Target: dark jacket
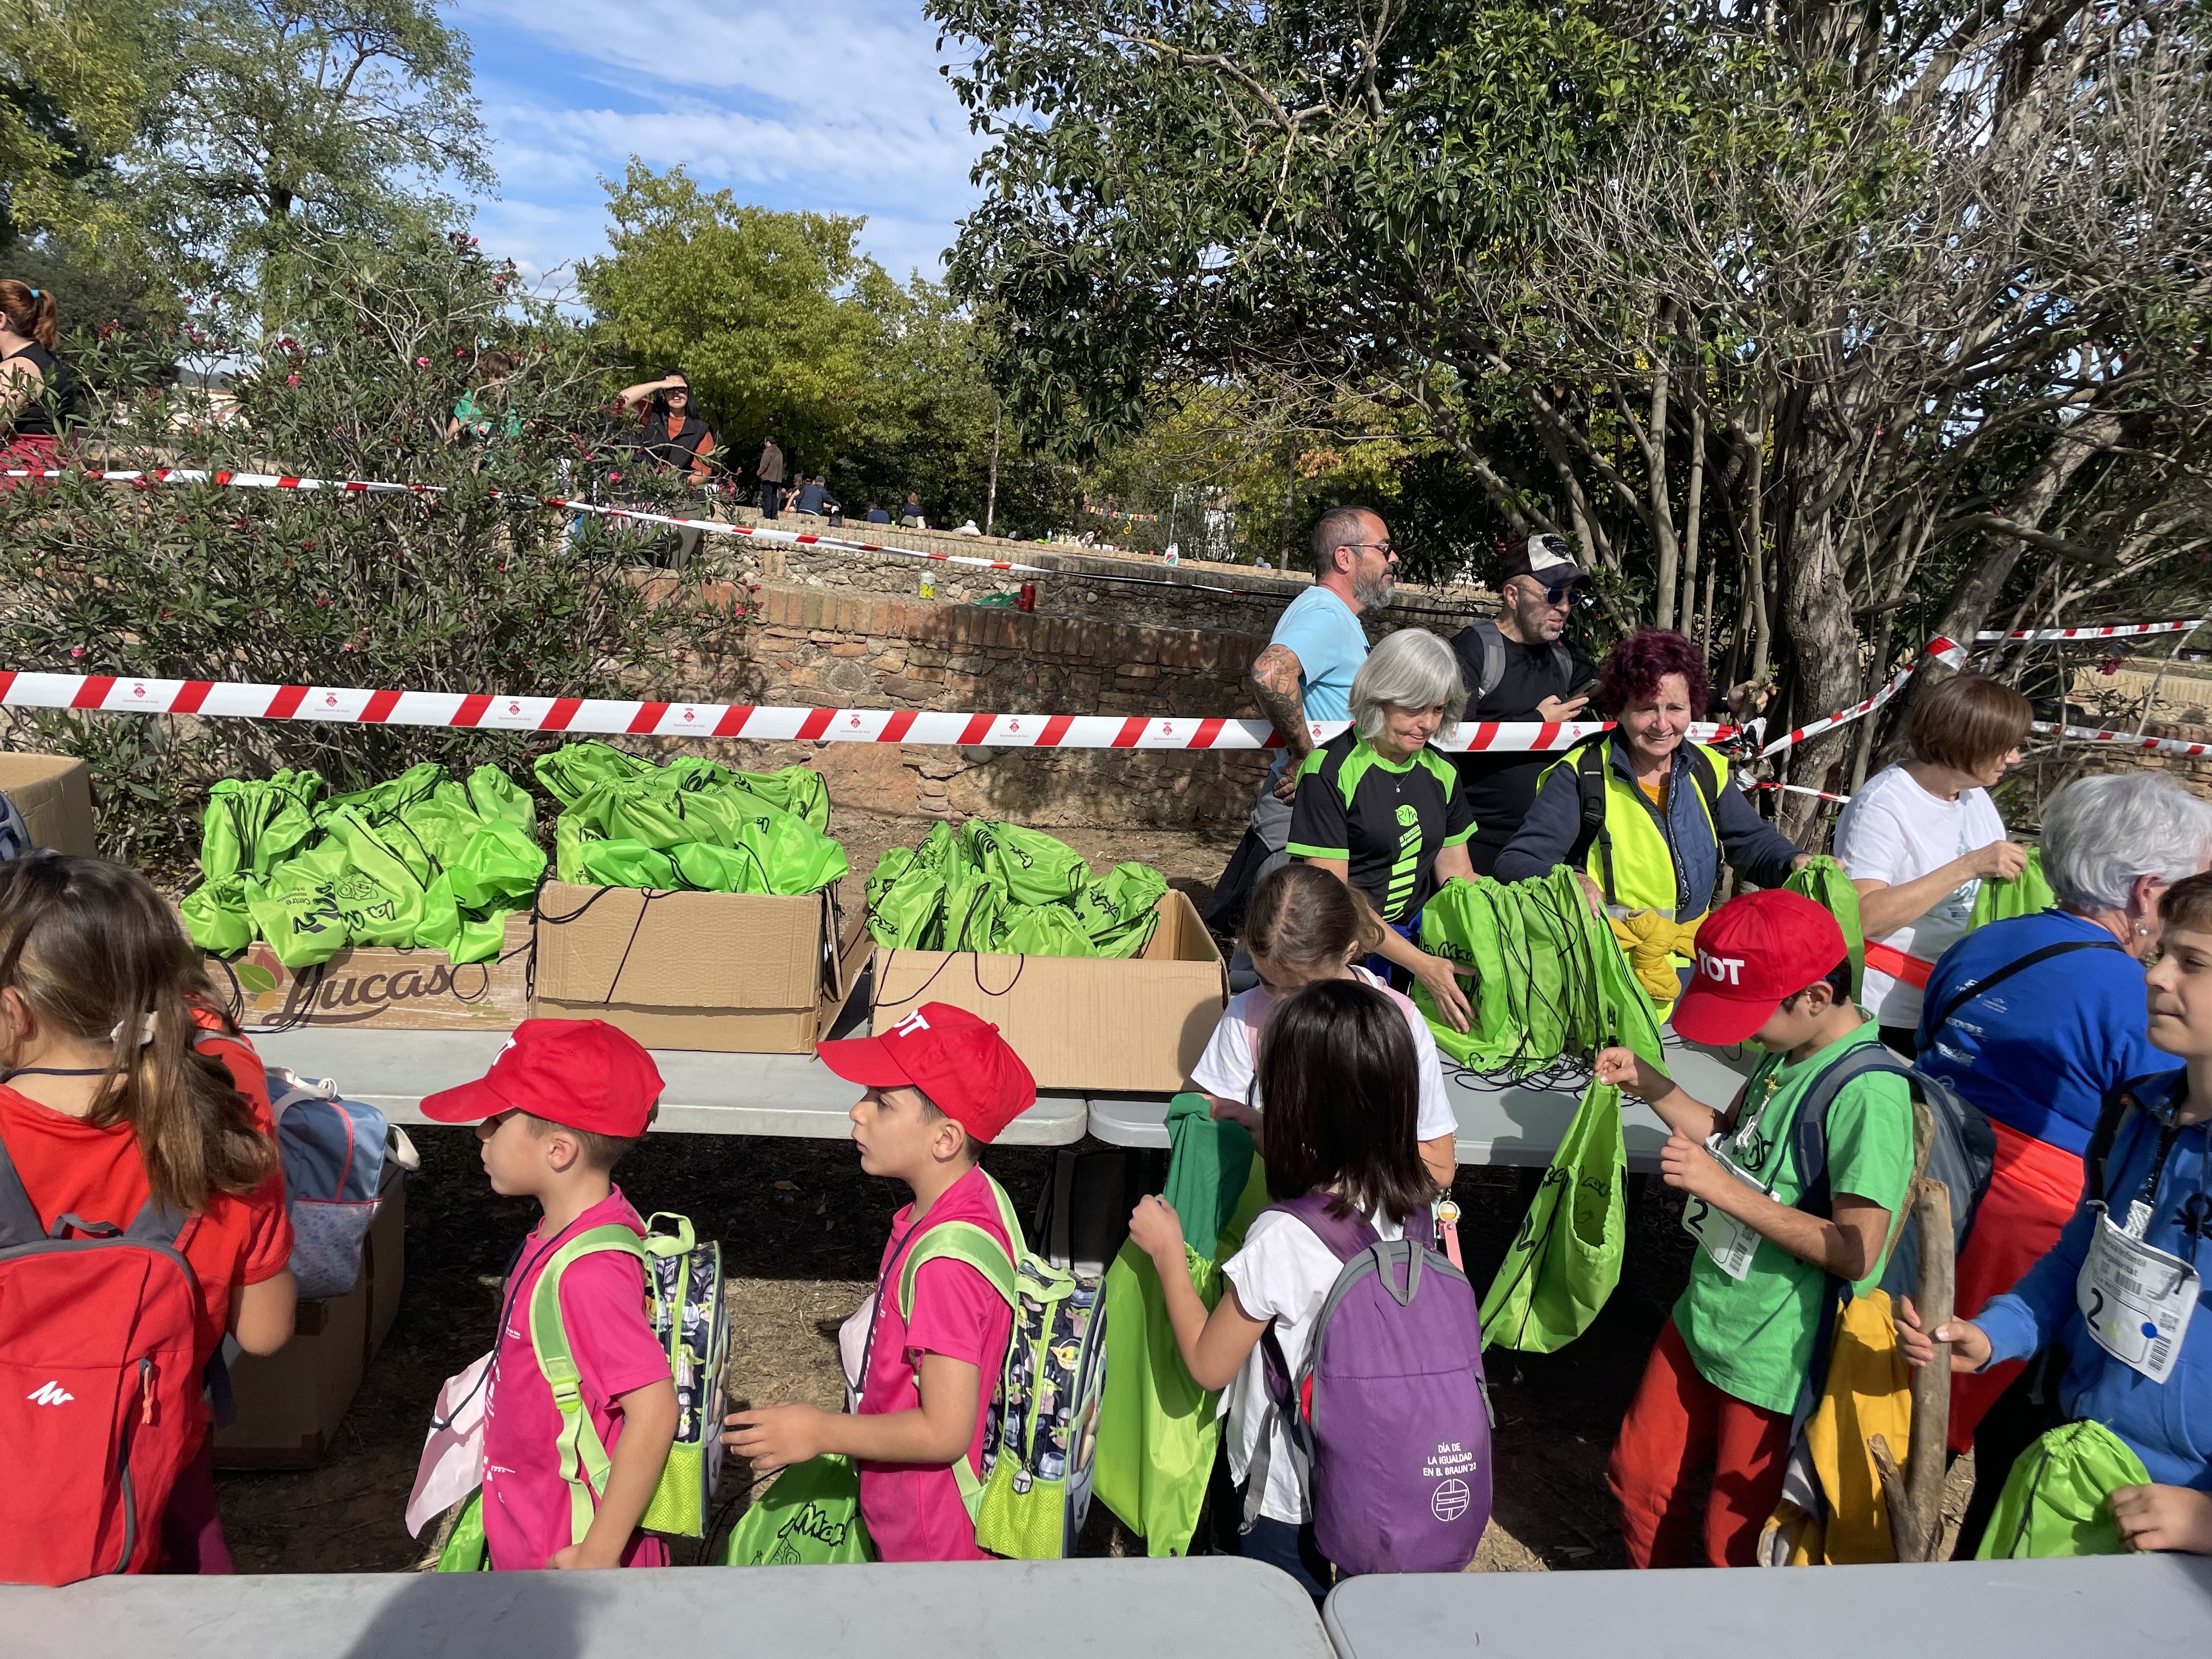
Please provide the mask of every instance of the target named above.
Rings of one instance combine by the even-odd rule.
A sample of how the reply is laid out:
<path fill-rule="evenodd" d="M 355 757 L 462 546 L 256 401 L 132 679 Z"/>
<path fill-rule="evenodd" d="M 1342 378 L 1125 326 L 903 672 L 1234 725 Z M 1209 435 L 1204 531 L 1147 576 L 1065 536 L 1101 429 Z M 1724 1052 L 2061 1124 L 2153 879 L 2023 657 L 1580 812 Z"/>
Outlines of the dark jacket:
<path fill-rule="evenodd" d="M 1721 854 L 1746 880 L 1759 887 L 1780 887 L 1802 850 L 1761 817 L 1740 791 L 1725 784 L 1718 790 L 1715 818 L 1720 845 L 1716 847 L 1684 746 L 1676 749 L 1668 791 L 1665 830 L 1682 875 L 1675 914 L 1686 919 L 1708 910 L 1719 880 Z M 1542 876 L 1567 860 L 1581 826 L 1581 796 L 1573 766 L 1562 763 L 1547 774 L 1521 828 L 1496 860 L 1496 878 L 1508 882 Z M 1613 775 L 1636 787 L 1624 740 L 1617 730 L 1607 744 Z"/>
<path fill-rule="evenodd" d="M 783 452 L 772 441 L 764 444 L 757 469 L 757 477 L 762 483 L 782 483 L 785 480 L 786 473 Z"/>

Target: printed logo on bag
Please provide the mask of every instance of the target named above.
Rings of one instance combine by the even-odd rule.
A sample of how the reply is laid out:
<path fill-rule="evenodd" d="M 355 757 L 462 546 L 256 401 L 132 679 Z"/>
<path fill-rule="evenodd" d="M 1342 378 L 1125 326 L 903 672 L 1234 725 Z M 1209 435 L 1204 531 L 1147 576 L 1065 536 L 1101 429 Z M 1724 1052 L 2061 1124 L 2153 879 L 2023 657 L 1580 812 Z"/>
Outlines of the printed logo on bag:
<path fill-rule="evenodd" d="M 1459 1441 L 1437 1443 L 1434 1453 L 1424 1461 L 1420 1479 L 1438 1482 L 1431 1492 L 1431 1511 L 1440 1522 L 1449 1524 L 1465 1514 L 1472 1504 L 1472 1492 L 1464 1477 L 1475 1473 L 1476 1455 Z"/>
<path fill-rule="evenodd" d="M 1456 1479 L 1444 1480 L 1437 1486 L 1431 1501 L 1431 1510 L 1438 1521 L 1448 1523 L 1456 1520 L 1467 1511 L 1471 1503 L 1471 1494 L 1466 1483 Z"/>
<path fill-rule="evenodd" d="M 918 1009 L 909 1014 L 894 1028 L 896 1034 L 910 1035 L 932 1029 L 921 1012 Z"/>
<path fill-rule="evenodd" d="M 60 1386 L 58 1380 L 50 1380 L 25 1396 L 31 1402 L 43 1406 L 60 1406 L 72 1401 L 76 1397 Z"/>
<path fill-rule="evenodd" d="M 1740 973 L 1746 962 L 1744 958 L 1716 957 L 1700 950 L 1698 954 L 1701 973 L 1717 982 L 1735 985 L 1741 984 Z"/>

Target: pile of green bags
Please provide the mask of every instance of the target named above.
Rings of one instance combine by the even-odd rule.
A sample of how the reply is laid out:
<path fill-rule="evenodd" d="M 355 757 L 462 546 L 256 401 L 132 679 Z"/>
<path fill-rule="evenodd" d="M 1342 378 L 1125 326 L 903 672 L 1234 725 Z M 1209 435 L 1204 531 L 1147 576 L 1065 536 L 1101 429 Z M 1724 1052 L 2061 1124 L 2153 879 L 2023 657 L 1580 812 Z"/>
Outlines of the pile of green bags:
<path fill-rule="evenodd" d="M 1480 1072 L 1528 1072 L 1547 1068 L 1565 1056 L 1586 1060 L 1613 1042 L 1628 1046 L 1657 1065 L 1662 1042 L 1650 1000 L 1638 985 L 1607 921 L 1592 915 L 1574 872 L 1564 866 L 1521 883 L 1449 881 L 1428 902 L 1422 916 L 1423 948 L 1473 970 L 1461 979 L 1474 1014 L 1468 1032 L 1457 1032 L 1444 1020 L 1425 987 L 1417 985 L 1412 996 L 1432 1029 L 1438 1048 L 1465 1067 Z"/>
<path fill-rule="evenodd" d="M 948 823 L 936 823 L 919 848 L 888 850 L 866 884 L 869 931 L 886 948 L 1127 958 L 1144 949 L 1157 925 L 1156 905 L 1167 891 L 1166 878 L 1142 863 L 1125 862 L 1098 878 L 1074 850 L 1042 832 L 994 821 L 972 819 L 957 833 Z"/>
<path fill-rule="evenodd" d="M 748 774 L 707 759 L 684 757 L 663 766 L 597 742 L 567 745 L 534 763 L 535 776 L 562 805 L 556 824 L 556 873 L 562 882 L 588 885 L 788 896 L 809 894 L 836 883 L 848 869 L 843 846 L 826 833 L 830 808 L 821 775 L 795 765 L 770 774 Z"/>
<path fill-rule="evenodd" d="M 201 949 L 227 957 L 260 938 L 286 968 L 311 967 L 355 945 L 441 949 L 454 965 L 491 959 L 499 953 L 508 915 L 530 906 L 547 860 L 534 838 L 535 807 L 527 793 L 498 769 L 484 765 L 458 783 L 436 763 L 423 763 L 385 785 L 319 801 L 325 781 L 313 771 L 283 770 L 269 780 L 224 780 L 214 785 L 204 821 L 201 884 L 180 906 L 189 934 Z"/>

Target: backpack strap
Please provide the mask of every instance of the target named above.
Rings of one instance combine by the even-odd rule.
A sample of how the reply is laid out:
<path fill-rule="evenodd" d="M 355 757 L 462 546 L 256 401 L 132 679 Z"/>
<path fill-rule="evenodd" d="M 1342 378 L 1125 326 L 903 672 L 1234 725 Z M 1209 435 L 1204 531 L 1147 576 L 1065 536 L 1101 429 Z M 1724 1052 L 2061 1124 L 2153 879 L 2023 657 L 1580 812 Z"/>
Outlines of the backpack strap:
<path fill-rule="evenodd" d="M 2047 960 L 2083 950 L 2100 949 L 2118 951 L 2123 949 L 2116 940 L 2105 939 L 2097 940 L 2068 939 L 2048 945 L 2008 963 L 1984 975 L 1964 982 L 1948 1000 L 1928 1028 L 1932 1036 L 1966 1005 L 2008 979 Z"/>
<path fill-rule="evenodd" d="M 1798 1107 L 1790 1131 L 1802 1195 L 1795 1208 L 1830 1219 L 1832 1198 L 1828 1181 L 1826 1115 L 1831 1104 L 1850 1082 L 1870 1075 L 1897 1075 L 1918 1091 L 1911 1068 L 1877 1042 L 1854 1047 L 1812 1080 Z"/>
<path fill-rule="evenodd" d="M 1577 744 L 1566 758 L 1576 777 L 1580 806 L 1579 830 L 1563 861 L 1571 868 L 1581 869 L 1594 844 L 1599 852 L 1599 881 L 1607 906 L 1617 904 L 1607 816 L 1607 790 L 1611 732 L 1602 732 Z"/>
<path fill-rule="evenodd" d="M 32 1204 L 6 1147 L 4 1139 L 0 1139 L 0 1250 L 45 1242 L 48 1236 L 35 1206 Z"/>
<path fill-rule="evenodd" d="M 1692 742 L 1685 744 L 1690 773 L 1705 805 L 1717 845 L 1719 834 L 1717 802 L 1720 783 L 1711 757 L 1702 745 Z"/>
<path fill-rule="evenodd" d="M 2083 1201 L 2108 1200 L 2107 1184 L 2108 1164 L 2120 1135 L 2130 1118 L 2147 1109 L 2142 1097 L 2167 1084 L 2179 1073 L 2150 1073 L 2123 1082 L 2107 1094 L 2083 1156 L 2085 1176 Z"/>
<path fill-rule="evenodd" d="M 645 1262 L 645 1243 L 629 1226 L 611 1223 L 590 1229 L 559 1248 L 544 1269 L 532 1294 L 529 1324 L 538 1364 L 549 1385 L 562 1425 L 556 1442 L 559 1467 L 571 1494 L 571 1543 L 580 1542 L 589 1529 L 599 1496 L 605 1491 L 611 1466 L 605 1448 L 580 1397 L 579 1376 L 560 1309 L 559 1284 L 568 1267 L 584 1255 L 617 1251 Z"/>
<path fill-rule="evenodd" d="M 1493 618 L 1485 617 L 1474 621 L 1465 632 L 1472 638 L 1477 654 L 1475 682 L 1469 689 L 1468 704 L 1470 709 L 1497 687 L 1503 678 L 1504 659 L 1504 638 Z"/>

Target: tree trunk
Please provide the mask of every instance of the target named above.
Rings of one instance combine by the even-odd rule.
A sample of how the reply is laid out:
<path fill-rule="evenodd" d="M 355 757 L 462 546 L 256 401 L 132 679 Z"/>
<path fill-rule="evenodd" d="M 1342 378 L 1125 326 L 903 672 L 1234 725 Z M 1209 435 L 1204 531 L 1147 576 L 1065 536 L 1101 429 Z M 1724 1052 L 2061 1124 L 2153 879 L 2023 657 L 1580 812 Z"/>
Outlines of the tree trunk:
<path fill-rule="evenodd" d="M 1936 1560 L 1944 1532 L 1942 1495 L 1946 1474 L 1950 1386 L 1950 1345 L 1936 1344 L 1931 1363 L 1912 1372 L 1909 1461 L 1901 1473 L 1883 1437 L 1875 1435 L 1869 1443 L 1886 1502 L 1896 1559 L 1901 1563 Z M 1914 1305 L 1924 1330 L 1936 1330 L 1953 1316 L 1955 1285 L 1951 1208 L 1948 1189 L 1942 1182 L 1917 1179 L 1911 1199 L 1921 1249 Z M 1925 1121 L 1929 1109 L 1916 1102 L 1916 1118 Z"/>
<path fill-rule="evenodd" d="M 1675 608 L 1682 632 L 1690 633 L 1695 617 L 1695 598 L 1700 553 L 1702 501 L 1705 466 L 1705 415 L 1702 402 L 1693 404 L 1691 420 L 1689 471 L 1686 495 L 1686 522 L 1679 601 Z M 1678 625 L 1662 618 L 1661 627 Z"/>
<path fill-rule="evenodd" d="M 984 532 L 987 536 L 993 534 L 994 526 L 995 498 L 998 478 L 1002 410 L 994 417 L 994 421 L 987 494 L 987 509 Z"/>
<path fill-rule="evenodd" d="M 1300 453 L 1294 441 L 1291 446 L 1286 464 L 1286 485 L 1282 521 L 1279 539 L 1278 569 L 1290 569 L 1297 482 L 1297 468 Z"/>

